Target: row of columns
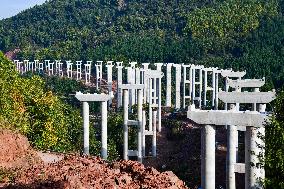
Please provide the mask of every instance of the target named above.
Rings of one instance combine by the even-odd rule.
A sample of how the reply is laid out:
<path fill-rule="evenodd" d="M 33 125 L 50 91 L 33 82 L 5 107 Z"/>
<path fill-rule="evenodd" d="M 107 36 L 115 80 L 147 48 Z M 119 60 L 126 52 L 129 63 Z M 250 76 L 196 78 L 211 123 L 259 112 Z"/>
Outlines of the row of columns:
<path fill-rule="evenodd" d="M 229 78 L 236 77 L 241 78 L 246 72 L 234 72 L 231 70 L 220 70 L 217 68 L 205 68 L 205 66 L 168 63 L 167 64 L 161 63 L 155 63 L 156 70 L 163 72 L 162 67 L 166 65 L 166 98 L 165 107 L 172 107 L 172 68 L 175 68 L 174 72 L 175 74 L 175 96 L 174 105 L 175 109 L 180 109 L 182 103 L 182 109 L 196 102 L 199 107 L 208 105 L 208 91 L 212 91 L 211 106 L 218 110 L 218 101 L 219 77 L 220 73 L 226 79 L 225 91 L 229 90 L 227 84 Z M 142 63 L 142 68 L 137 68 L 137 62 L 129 62 L 130 67 L 126 67 L 127 71 L 127 79 L 126 83 L 131 84 L 144 84 L 143 74 L 149 70 L 150 63 Z M 49 60 L 46 60 L 42 63 L 35 59 L 35 70 L 42 72 L 47 71 L 49 75 L 54 75 L 54 63 Z M 107 83 L 107 87 L 110 95 L 114 95 L 112 90 L 113 74 L 113 70 L 114 66 L 113 61 L 106 61 Z M 95 61 L 95 70 L 96 74 L 95 76 L 96 88 L 100 90 L 103 70 L 103 61 Z M 117 76 L 117 86 L 123 83 L 123 62 L 116 62 Z M 85 65 L 85 83 L 91 83 L 91 67 L 92 61 L 87 61 Z M 76 61 L 76 79 L 81 81 L 82 75 L 82 61 Z M 66 61 L 66 70 L 68 78 L 73 78 L 73 63 L 70 61 Z M 55 62 L 55 68 L 56 74 L 63 76 L 63 63 L 59 60 Z M 25 59 L 24 63 L 26 71 L 34 70 L 33 63 Z M 117 88 L 117 108 L 122 106 L 121 90 Z M 133 105 L 137 103 L 136 95 L 136 91 L 130 94 L 130 104 Z M 143 102 L 147 101 L 147 84 L 145 84 L 143 99 Z M 15 60 L 15 62 L 19 71 L 21 70 L 21 61 Z M 211 81 L 212 85 L 208 87 L 208 76 L 211 75 Z M 153 85 L 161 85 L 161 78 Z M 160 115 L 161 110 L 158 110 L 158 115 Z M 183 88 L 182 94 L 181 92 L 181 84 Z"/>

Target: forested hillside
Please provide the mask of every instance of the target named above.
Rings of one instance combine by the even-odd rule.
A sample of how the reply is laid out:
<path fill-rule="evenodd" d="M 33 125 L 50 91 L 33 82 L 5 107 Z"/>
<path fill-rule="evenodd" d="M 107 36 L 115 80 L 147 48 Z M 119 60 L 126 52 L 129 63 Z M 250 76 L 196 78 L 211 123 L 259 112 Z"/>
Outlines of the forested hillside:
<path fill-rule="evenodd" d="M 47 58 L 51 59 L 94 60 L 104 60 L 108 59 L 128 61 L 133 60 L 141 62 L 162 62 L 191 63 L 223 67 L 231 67 L 237 70 L 247 70 L 249 77 L 261 78 L 266 75 L 270 87 L 274 86 L 280 89 L 284 82 L 284 66 L 283 62 L 284 24 L 283 9 L 284 3 L 280 0 L 272 0 L 268 1 L 260 0 L 220 0 L 216 1 L 200 0 L 177 0 L 173 1 L 143 0 L 50 0 L 44 4 L 25 11 L 11 18 L 0 21 L 0 50 L 5 52 L 18 48 L 22 49 L 18 57 L 33 59 L 33 58 L 42 59 Z"/>

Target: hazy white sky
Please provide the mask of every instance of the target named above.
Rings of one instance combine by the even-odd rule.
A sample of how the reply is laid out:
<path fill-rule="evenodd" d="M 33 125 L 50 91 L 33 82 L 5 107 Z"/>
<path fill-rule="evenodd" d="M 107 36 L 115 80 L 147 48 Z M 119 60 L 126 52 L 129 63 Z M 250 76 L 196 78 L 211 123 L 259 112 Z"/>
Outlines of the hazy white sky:
<path fill-rule="evenodd" d="M 7 18 L 13 16 L 26 9 L 32 7 L 37 4 L 39 5 L 45 2 L 47 0 L 0 0 L 0 19 Z"/>

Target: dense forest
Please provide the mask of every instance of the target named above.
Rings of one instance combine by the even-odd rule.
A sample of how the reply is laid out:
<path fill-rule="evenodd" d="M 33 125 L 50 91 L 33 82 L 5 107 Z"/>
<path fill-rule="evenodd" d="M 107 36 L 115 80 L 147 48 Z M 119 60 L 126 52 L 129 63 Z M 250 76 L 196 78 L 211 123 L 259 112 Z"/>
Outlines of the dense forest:
<path fill-rule="evenodd" d="M 28 9 L 13 17 L 0 21 L 0 50 L 5 52 L 19 48 L 18 58 L 38 59 L 87 60 L 122 60 L 126 62 L 133 60 L 140 62 L 166 62 L 202 64 L 208 66 L 217 66 L 221 68 L 227 68 L 231 67 L 236 70 L 247 70 L 247 77 L 256 78 L 266 77 L 269 88 L 282 88 L 284 81 L 283 49 L 284 37 L 284 22 L 283 11 L 284 1 L 280 0 L 267 1 L 263 0 L 220 0 L 216 1 L 200 0 L 178 0 L 172 1 L 142 0 L 50 0 L 42 5 Z"/>

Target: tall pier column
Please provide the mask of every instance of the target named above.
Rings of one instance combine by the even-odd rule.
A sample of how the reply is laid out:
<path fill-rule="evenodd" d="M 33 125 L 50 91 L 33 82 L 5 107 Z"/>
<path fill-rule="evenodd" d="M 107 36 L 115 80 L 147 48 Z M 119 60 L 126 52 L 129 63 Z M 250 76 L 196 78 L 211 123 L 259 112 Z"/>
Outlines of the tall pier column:
<path fill-rule="evenodd" d="M 146 153 L 145 155 L 146 146 L 145 137 L 146 137 L 145 133 L 146 127 L 146 120 L 147 122 L 146 117 L 146 111 L 142 111 L 142 121 L 143 119 L 142 124 L 142 157 L 145 157 Z"/>
<path fill-rule="evenodd" d="M 143 91 L 140 89 L 137 90 L 138 96 L 138 161 L 141 162 L 142 162 L 142 128 L 143 128 L 142 124 L 143 118 L 142 120 L 143 114 L 142 110 L 143 102 Z"/>
<path fill-rule="evenodd" d="M 108 102 L 107 101 L 103 101 L 102 103 L 101 101 L 101 112 L 102 116 L 101 123 L 101 132 L 102 130 L 101 136 L 102 138 L 101 139 L 102 143 L 101 154 L 102 159 L 107 159 L 108 155 L 107 157 L 107 106 Z"/>
<path fill-rule="evenodd" d="M 193 65 L 192 70 L 192 77 L 191 81 L 192 87 L 191 102 L 191 104 L 194 104 L 195 92 L 195 85 L 196 87 L 195 82 L 195 69 Z"/>
<path fill-rule="evenodd" d="M 76 61 L 76 80 L 81 80 L 82 76 L 82 61 Z"/>
<path fill-rule="evenodd" d="M 161 131 L 161 99 L 162 85 L 161 78 L 158 78 L 158 87 L 156 87 L 156 94 L 158 93 L 158 95 L 156 95 L 158 101 L 157 103 L 158 105 L 158 126 L 157 128 L 160 133 Z M 161 71 L 162 73 L 162 69 L 163 63 L 155 63 L 156 67 L 157 67 L 157 71 Z"/>
<path fill-rule="evenodd" d="M 114 65 L 113 66 L 113 61 L 107 61 L 107 66 L 106 64 L 107 72 L 107 77 L 108 91 L 111 97 L 112 96 L 113 98 L 112 83 L 112 69 Z M 112 102 L 113 101 L 108 101 L 108 106 L 111 106 Z"/>
<path fill-rule="evenodd" d="M 204 71 L 204 93 L 203 104 L 206 108 L 207 104 L 207 81 L 208 77 L 207 79 L 208 73 L 207 71 Z"/>
<path fill-rule="evenodd" d="M 116 62 L 117 66 L 117 108 L 120 108 L 122 105 L 122 91 L 119 87 L 122 83 L 122 76 L 123 62 Z"/>
<path fill-rule="evenodd" d="M 89 106 L 88 102 L 83 102 L 83 132 L 84 138 L 83 140 L 84 144 L 84 148 L 83 150 L 84 154 L 89 155 Z"/>
<path fill-rule="evenodd" d="M 227 149 L 226 168 L 226 188 L 229 189 L 236 189 L 235 171 L 235 167 L 237 154 L 236 148 L 238 144 L 238 133 L 237 126 L 233 125 L 228 125 L 227 128 Z M 236 111 L 236 107 L 235 105 L 231 105 L 231 111 Z"/>
<path fill-rule="evenodd" d="M 174 66 L 176 69 L 176 74 L 175 72 L 176 78 L 176 89 L 175 87 L 176 92 L 175 99 L 175 109 L 180 109 L 181 104 L 179 103 L 181 103 L 180 100 L 181 95 L 180 92 L 181 76 L 181 65 L 179 64 L 174 64 Z"/>
<path fill-rule="evenodd" d="M 202 189 L 215 189 L 215 136 L 216 130 L 215 132 L 215 127 L 210 125 L 205 125 L 202 129 L 201 139 L 203 140 L 202 143 L 201 163 L 202 163 L 201 173 Z"/>
<path fill-rule="evenodd" d="M 245 134 L 245 161 L 246 165 L 245 182 L 245 189 L 249 189 L 254 188 L 260 189 L 264 188 L 262 182 L 264 181 L 265 175 L 264 165 L 259 156 L 263 158 L 265 153 L 264 149 L 265 145 L 264 141 L 262 139 L 265 135 L 265 127 L 247 127 Z M 267 104 L 260 104 L 259 107 L 259 112 L 261 113 L 265 113 L 266 105 Z"/>
<path fill-rule="evenodd" d="M 153 128 L 152 143 L 152 156 L 155 157 L 157 156 L 157 152 L 155 151 L 157 151 L 156 136 L 156 129 L 157 131 L 156 127 L 157 123 L 156 117 L 157 119 L 157 112 L 155 109 L 153 112 Z"/>
<path fill-rule="evenodd" d="M 172 82 L 171 73 L 171 69 L 173 65 L 172 63 L 167 63 L 167 77 L 166 75 L 167 79 L 166 94 L 166 105 L 167 107 L 171 107 L 171 88 Z"/>
<path fill-rule="evenodd" d="M 215 110 L 218 110 L 219 100 L 218 94 L 219 92 L 219 74 L 217 71 L 216 75 L 215 84 Z"/>
<path fill-rule="evenodd" d="M 124 160 L 128 160 L 128 123 L 127 125 L 128 119 L 128 113 L 129 99 L 129 95 L 128 90 L 123 90 L 123 106 L 124 114 L 123 112 L 124 117 L 123 134 L 123 139 L 124 143 L 123 148 L 123 158 Z"/>
<path fill-rule="evenodd" d="M 102 65 L 103 61 L 96 61 L 95 67 L 96 69 L 96 88 L 97 90 L 100 89 L 101 85 L 102 73 Z"/>

